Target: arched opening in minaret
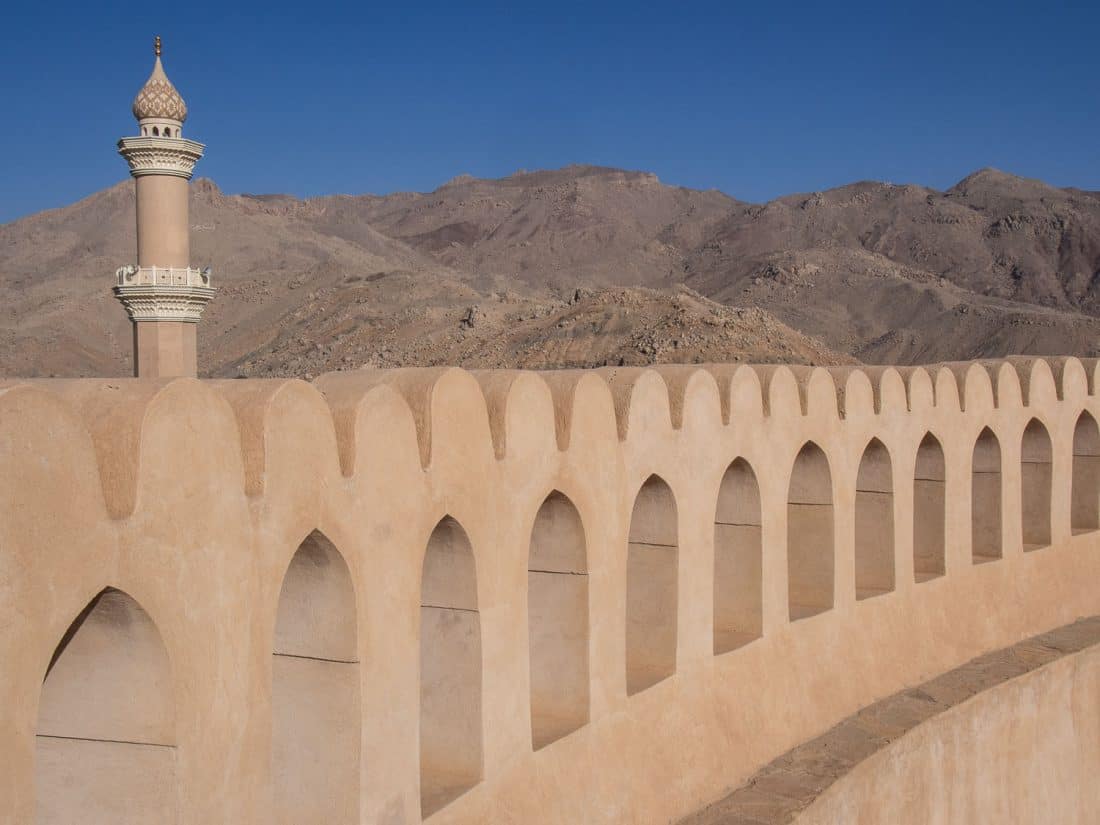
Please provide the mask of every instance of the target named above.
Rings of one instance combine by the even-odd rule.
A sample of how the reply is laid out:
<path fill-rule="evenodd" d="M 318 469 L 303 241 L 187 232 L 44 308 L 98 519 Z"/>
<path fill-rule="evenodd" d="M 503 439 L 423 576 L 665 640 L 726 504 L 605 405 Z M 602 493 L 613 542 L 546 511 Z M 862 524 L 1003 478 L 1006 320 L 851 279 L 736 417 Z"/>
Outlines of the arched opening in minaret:
<path fill-rule="evenodd" d="M 972 562 L 976 564 L 999 560 L 1002 556 L 1002 469 L 1001 447 L 998 439 L 989 428 L 984 428 L 976 441 L 972 455 L 971 494 L 972 534 Z"/>
<path fill-rule="evenodd" d="M 913 556 L 915 580 L 920 583 L 942 576 L 945 572 L 945 533 L 946 529 L 945 460 L 941 443 L 929 432 L 924 436 L 917 450 L 914 478 L 913 523 Z"/>
<path fill-rule="evenodd" d="M 831 472 L 824 452 L 814 442 L 806 442 L 798 454 L 793 467 L 789 486 L 787 510 L 788 592 L 790 621 L 795 621 L 816 615 L 832 608 L 834 597 L 834 523 Z"/>
<path fill-rule="evenodd" d="M 304 823 L 351 823 L 359 821 L 360 752 L 361 742 L 360 678 L 356 600 L 350 572 L 341 554 L 323 534 L 314 530 L 299 546 L 286 571 L 279 598 L 272 650 L 272 775 L 275 822 L 285 825 Z"/>
<path fill-rule="evenodd" d="M 475 558 L 467 534 L 457 521 L 447 516 L 436 525 L 428 543 L 422 567 L 420 622 L 420 790 L 422 817 L 426 817 L 449 803 L 478 783 L 482 776 L 482 650 Z"/>
<path fill-rule="evenodd" d="M 540 507 L 533 526 L 529 549 L 528 584 L 528 617 L 532 744 L 536 750 L 583 726 L 589 719 L 588 590 L 587 559 L 585 533 L 578 511 L 565 494 L 555 491 L 548 496 Z"/>
<path fill-rule="evenodd" d="M 714 528 L 713 629 L 713 651 L 716 655 L 736 649 L 762 636 L 762 528 L 760 495 L 756 477 L 750 465 L 740 457 L 727 468 L 720 485 L 716 507 Z"/>
<path fill-rule="evenodd" d="M 1032 419 L 1025 429 L 1021 444 L 1021 509 L 1023 545 L 1024 551 L 1033 551 L 1049 545 L 1051 540 L 1052 444 L 1046 428 L 1036 419 Z"/>
<path fill-rule="evenodd" d="M 72 622 L 53 654 L 42 685 L 35 747 L 36 825 L 137 825 L 151 822 L 172 824 L 178 822 L 177 799 L 175 716 L 170 662 L 161 635 L 150 617 L 134 599 L 120 590 L 108 588 L 99 593 Z"/>
<path fill-rule="evenodd" d="M 159 136 L 159 131 L 158 127 L 154 126 L 153 128 L 152 126 L 152 132 L 153 136 Z"/>
<path fill-rule="evenodd" d="M 856 598 L 862 600 L 893 591 L 895 586 L 894 551 L 894 501 L 891 457 L 879 439 L 872 439 L 863 453 L 857 476 L 855 504 L 855 580 Z"/>
<path fill-rule="evenodd" d="M 1100 430 L 1094 417 L 1086 411 L 1081 413 L 1074 429 L 1071 507 L 1071 525 L 1074 534 L 1100 529 Z"/>
<path fill-rule="evenodd" d="M 626 678 L 628 696 L 643 690 L 675 674 L 677 653 L 678 521 L 676 503 L 670 487 L 659 476 L 651 475 L 641 487 L 636 497 L 629 526 L 626 592 Z"/>

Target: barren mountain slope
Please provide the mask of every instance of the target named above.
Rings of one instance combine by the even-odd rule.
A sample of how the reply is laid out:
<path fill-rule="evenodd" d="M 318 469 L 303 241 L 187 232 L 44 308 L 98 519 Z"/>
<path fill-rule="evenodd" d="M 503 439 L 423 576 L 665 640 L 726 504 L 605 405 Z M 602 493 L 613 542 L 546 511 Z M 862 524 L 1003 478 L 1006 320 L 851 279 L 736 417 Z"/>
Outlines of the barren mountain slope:
<path fill-rule="evenodd" d="M 614 283 L 660 285 L 681 282 L 731 306 L 763 306 L 786 323 L 859 358 L 871 361 L 910 362 L 999 355 L 1017 352 L 1095 354 L 1100 270 L 1100 200 L 1095 193 L 1065 190 L 991 170 L 976 172 L 945 193 L 922 187 L 863 182 L 823 193 L 789 196 L 761 206 L 738 203 L 716 192 L 700 193 L 661 185 L 653 176 L 592 167 L 570 167 L 560 171 L 516 175 L 497 181 L 457 180 L 429 194 L 373 199 L 365 210 L 361 199 L 342 199 L 344 212 L 358 209 L 366 220 L 458 270 L 551 285 Z"/>
<path fill-rule="evenodd" d="M 343 199 L 340 205 L 382 231 L 434 256 L 441 262 L 468 273 L 497 274 L 530 284 L 566 287 L 614 285 L 658 286 L 679 282 L 686 257 L 737 202 L 716 191 L 704 192 L 663 185 L 653 174 L 574 165 L 561 170 L 519 174 L 491 181 L 461 177 L 426 195 L 404 195 L 369 200 Z"/>
<path fill-rule="evenodd" d="M 943 276 L 970 292 L 1063 308 L 1097 309 L 1098 294 L 1095 279 L 1100 262 L 1100 210 L 1093 195 L 1058 188 L 991 170 L 981 170 L 944 193 L 917 186 L 863 182 L 822 193 L 788 196 L 759 207 L 745 207 L 732 211 L 701 247 L 695 262 L 705 272 L 712 271 L 721 260 L 756 260 L 779 251 L 791 252 L 818 251 L 867 252 L 895 263 L 908 278 L 923 273 Z"/>
<path fill-rule="evenodd" d="M 1093 355 L 1099 328 L 1094 318 L 1100 308 L 1100 203 L 1095 194 L 1057 188 L 984 169 L 944 193 L 920 187 L 865 182 L 822 193 L 786 197 L 762 206 L 735 209 L 690 259 L 684 282 L 719 301 L 765 306 L 783 321 L 867 361 L 910 362 L 1019 353 Z"/>
<path fill-rule="evenodd" d="M 511 293 L 495 294 L 470 305 L 444 306 L 428 304 L 381 309 L 380 280 L 351 283 L 360 298 L 350 302 L 343 288 L 320 289 L 278 325 L 279 335 L 265 348 L 228 364 L 228 373 L 245 376 L 310 375 L 367 365 L 380 367 L 454 365 L 472 368 L 515 368 L 538 369 L 737 361 L 837 365 L 854 361 L 783 325 L 761 309 L 736 309 L 717 304 L 684 287 L 665 290 L 642 288 L 612 288 L 581 290 L 560 298 L 530 299 Z"/>
<path fill-rule="evenodd" d="M 203 318 L 201 369 L 212 374 L 298 374 L 365 363 L 460 363 L 470 366 L 565 366 L 657 360 L 731 360 L 737 357 L 831 363 L 849 356 L 870 362 L 936 361 L 1022 352 L 1096 354 L 1100 334 L 1100 196 L 984 170 L 945 191 L 868 182 L 751 206 L 721 195 L 666 186 L 649 174 L 594 167 L 569 167 L 493 180 L 455 179 L 431 193 L 298 199 L 290 196 L 226 196 L 202 179 L 192 186 L 192 261 L 213 266 L 220 293 Z M 124 374 L 130 347 L 128 321 L 108 292 L 114 269 L 133 258 L 133 193 L 129 180 L 69 206 L 0 226 L 0 372 L 25 375 Z M 758 307 L 766 311 L 722 316 L 703 296 L 733 307 Z M 645 337 L 655 324 L 667 331 L 659 348 Z M 599 289 L 607 286 L 647 287 L 651 290 Z M 476 305 L 472 327 L 461 320 Z M 583 300 L 569 304 L 579 287 Z"/>
<path fill-rule="evenodd" d="M 335 197 L 304 201 L 286 196 L 226 196 L 211 181 L 197 180 L 192 188 L 192 260 L 213 267 L 220 294 L 203 315 L 200 371 L 216 375 L 301 375 L 368 364 L 440 364 L 547 367 L 678 361 L 757 359 L 831 364 L 849 360 L 757 311 L 740 312 L 670 289 L 651 291 L 622 290 L 594 295 L 533 284 L 521 278 L 451 269 L 446 256 L 415 249 L 378 231 L 361 214 L 375 203 L 391 199 Z M 7 374 L 29 375 L 123 374 L 129 369 L 130 325 L 109 291 L 114 268 L 133 259 L 133 185 L 127 181 L 72 205 L 0 227 L 0 293 L 7 309 L 0 330 L 6 345 L 0 356 L 0 370 Z M 636 238 L 664 229 L 666 215 L 677 213 L 685 196 L 657 184 L 653 209 L 642 204 L 618 243 L 626 260 Z M 608 272 L 618 271 L 610 254 L 598 255 L 599 243 L 577 249 Z M 634 258 L 634 278 L 653 280 L 652 255 L 644 250 Z M 410 226 L 427 207 L 414 205 L 395 213 L 407 215 Z M 569 242 L 554 229 L 538 229 L 569 252 Z M 475 198 L 465 192 L 455 196 L 454 209 L 464 211 Z M 562 172 L 525 177 L 561 185 Z M 421 219 L 426 227 L 452 208 Z M 700 200 L 725 202 L 724 196 L 704 195 Z M 397 195 L 395 203 L 427 197 Z"/>

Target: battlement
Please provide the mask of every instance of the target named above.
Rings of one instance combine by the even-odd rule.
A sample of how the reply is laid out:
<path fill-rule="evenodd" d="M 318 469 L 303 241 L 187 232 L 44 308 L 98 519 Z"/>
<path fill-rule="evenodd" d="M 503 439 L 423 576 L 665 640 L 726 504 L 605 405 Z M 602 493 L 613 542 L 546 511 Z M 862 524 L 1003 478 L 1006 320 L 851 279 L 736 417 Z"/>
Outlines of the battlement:
<path fill-rule="evenodd" d="M 668 822 L 721 796 L 777 756 L 872 702 L 998 648 L 1100 611 L 1100 408 L 1097 360 L 1015 358 L 909 369 L 713 365 L 547 372 L 412 369 L 332 373 L 315 380 L 10 380 L 0 383 L 0 722 L 0 823 L 403 823 Z"/>

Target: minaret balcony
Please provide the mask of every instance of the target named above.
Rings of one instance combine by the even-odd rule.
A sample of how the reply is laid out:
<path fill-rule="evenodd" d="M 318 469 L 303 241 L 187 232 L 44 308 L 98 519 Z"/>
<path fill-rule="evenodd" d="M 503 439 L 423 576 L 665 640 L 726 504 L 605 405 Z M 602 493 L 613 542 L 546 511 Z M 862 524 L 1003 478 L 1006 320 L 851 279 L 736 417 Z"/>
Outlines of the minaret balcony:
<path fill-rule="evenodd" d="M 136 322 L 163 321 L 190 323 L 197 323 L 207 303 L 214 297 L 217 290 L 210 285 L 210 270 L 193 268 L 143 267 L 128 265 L 118 269 L 116 273 L 118 283 L 114 288 L 115 297 L 124 305 L 132 320 Z"/>
<path fill-rule="evenodd" d="M 184 268 L 168 267 L 140 267 L 129 265 L 118 268 L 116 272 L 118 286 L 163 286 L 186 287 L 210 287 L 210 268 L 199 269 L 188 267 Z"/>

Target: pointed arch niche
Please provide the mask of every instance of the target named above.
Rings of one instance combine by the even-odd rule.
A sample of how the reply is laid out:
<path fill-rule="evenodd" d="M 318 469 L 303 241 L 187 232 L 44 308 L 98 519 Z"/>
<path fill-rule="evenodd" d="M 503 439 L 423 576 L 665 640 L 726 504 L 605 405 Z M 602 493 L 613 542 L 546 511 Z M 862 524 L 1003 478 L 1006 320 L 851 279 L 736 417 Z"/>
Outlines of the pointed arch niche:
<path fill-rule="evenodd" d="M 651 475 L 641 487 L 635 500 L 629 527 L 626 594 L 626 678 L 628 696 L 641 691 L 674 674 L 676 667 L 677 643 L 678 518 L 675 500 L 670 487 L 659 476 Z"/>
<path fill-rule="evenodd" d="M 78 615 L 60 641 L 52 657 L 42 686 L 36 741 L 35 766 L 37 825 L 135 825 L 152 822 L 174 825 L 178 820 L 176 778 L 175 717 L 170 663 L 160 633 L 149 616 L 131 596 L 109 587 L 98 594 Z"/>
<path fill-rule="evenodd" d="M 1071 523 L 1074 534 L 1100 529 L 1100 430 L 1094 417 L 1086 411 L 1080 415 L 1074 430 L 1073 451 Z"/>
<path fill-rule="evenodd" d="M 971 493 L 972 547 L 972 562 L 976 564 L 999 560 L 1002 556 L 1002 470 L 1001 447 L 997 438 L 989 428 L 984 428 L 975 443 L 972 458 Z"/>
<path fill-rule="evenodd" d="M 751 467 L 744 459 L 738 458 L 726 470 L 719 489 L 714 527 L 713 636 L 713 651 L 716 655 L 736 649 L 762 636 L 762 532 L 760 495 L 756 477 Z"/>
<path fill-rule="evenodd" d="M 816 615 L 832 608 L 834 597 L 834 524 L 831 473 L 825 453 L 814 442 L 807 442 L 801 449 L 795 461 L 789 486 L 787 512 L 788 585 L 789 617 L 792 622 Z"/>
<path fill-rule="evenodd" d="M 291 561 L 282 583 L 274 635 L 272 670 L 272 774 L 275 821 L 281 825 L 328 823 L 335 825 L 358 822 L 359 810 L 361 713 L 356 600 L 350 572 L 341 554 L 323 534 L 315 530 L 302 542 Z"/>
<path fill-rule="evenodd" d="M 913 556 L 915 580 L 919 583 L 943 576 L 946 570 L 945 551 L 946 511 L 945 486 L 945 460 L 941 443 L 929 432 L 923 438 L 918 448 L 914 476 L 913 527 Z"/>
<path fill-rule="evenodd" d="M 1047 429 L 1036 419 L 1032 419 L 1025 429 L 1021 444 L 1021 522 L 1024 551 L 1034 551 L 1049 545 L 1051 540 L 1052 445 Z"/>
<path fill-rule="evenodd" d="M 482 649 L 475 560 L 467 534 L 457 521 L 448 516 L 442 519 L 433 530 L 424 557 L 421 584 L 420 637 L 420 788 L 422 817 L 429 816 L 477 784 L 482 776 Z"/>
<path fill-rule="evenodd" d="M 555 491 L 548 496 L 540 507 L 533 526 L 529 550 L 528 585 L 528 618 L 531 694 L 532 745 L 536 750 L 581 727 L 589 719 L 588 594 L 587 556 L 584 529 L 578 511 L 565 494 Z"/>
<path fill-rule="evenodd" d="M 894 548 L 894 501 L 891 457 L 879 439 L 872 439 L 867 446 L 861 459 L 857 477 L 855 508 L 855 583 L 857 600 L 866 599 L 895 590 Z"/>

